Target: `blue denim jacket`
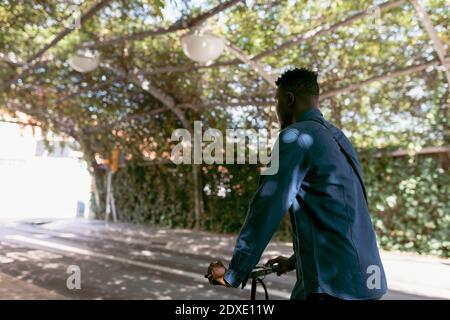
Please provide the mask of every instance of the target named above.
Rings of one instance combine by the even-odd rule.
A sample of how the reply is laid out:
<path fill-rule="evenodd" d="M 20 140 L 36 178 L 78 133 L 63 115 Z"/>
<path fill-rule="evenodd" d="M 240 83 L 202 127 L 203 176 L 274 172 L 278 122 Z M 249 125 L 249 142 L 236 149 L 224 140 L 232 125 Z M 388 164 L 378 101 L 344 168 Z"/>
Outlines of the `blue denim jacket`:
<path fill-rule="evenodd" d="M 304 299 L 310 293 L 323 292 L 339 298 L 348 299 L 371 299 L 380 297 L 387 292 L 386 278 L 376 242 L 376 238 L 368 211 L 361 171 L 356 152 L 343 132 L 326 121 L 318 109 L 311 109 L 301 115 L 298 121 L 281 131 L 277 141 L 279 148 L 279 171 L 273 175 L 261 176 L 258 189 L 250 204 L 246 219 L 238 237 L 229 267 L 224 276 L 226 282 L 234 287 L 245 284 L 251 271 L 259 261 L 264 250 L 272 237 L 284 215 L 289 211 L 293 232 L 293 243 L 294 253 L 291 259 L 296 261 L 297 280 L 291 296 L 292 299 Z"/>

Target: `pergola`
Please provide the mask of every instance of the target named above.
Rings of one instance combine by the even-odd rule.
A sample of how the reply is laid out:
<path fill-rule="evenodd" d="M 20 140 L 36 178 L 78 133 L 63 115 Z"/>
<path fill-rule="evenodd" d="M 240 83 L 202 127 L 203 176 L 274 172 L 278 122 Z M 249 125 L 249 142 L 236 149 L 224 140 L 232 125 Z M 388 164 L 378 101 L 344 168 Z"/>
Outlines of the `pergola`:
<path fill-rule="evenodd" d="M 230 40 L 227 43 L 227 50 L 233 58 L 205 64 L 191 62 L 178 65 L 161 65 L 142 68 L 138 66 L 124 68 L 107 60 L 101 61 L 100 67 L 116 77 L 100 83 L 95 87 L 79 87 L 77 91 L 61 94 L 53 103 L 58 105 L 71 100 L 75 96 L 83 92 L 98 90 L 109 90 L 115 81 L 126 81 L 150 96 L 157 102 L 154 108 L 143 113 L 127 115 L 106 123 L 99 123 L 95 126 L 84 129 L 83 134 L 91 134 L 108 131 L 129 122 L 149 121 L 155 116 L 166 113 L 171 113 L 184 128 L 192 131 L 192 123 L 185 114 L 190 111 L 203 112 L 216 107 L 233 107 L 254 106 L 268 110 L 274 101 L 270 92 L 275 75 L 273 67 L 267 65 L 263 60 L 318 37 L 336 32 L 374 14 L 382 14 L 409 4 L 414 8 L 416 15 L 429 37 L 436 56 L 433 60 L 417 60 L 404 66 L 400 65 L 359 81 L 341 86 L 328 87 L 319 97 L 322 101 L 358 90 L 371 84 L 408 75 L 417 74 L 432 67 L 444 72 L 447 83 L 447 95 L 450 84 L 450 61 L 444 44 L 425 9 L 417 0 L 395 0 L 384 2 L 349 15 L 338 21 L 327 21 L 309 30 L 295 34 L 271 47 L 264 48 L 261 52 L 251 55 Z M 258 76 L 259 81 L 266 81 L 269 86 L 265 88 L 269 93 L 258 96 L 250 96 L 232 97 L 228 100 L 207 101 L 200 99 L 191 102 L 181 101 L 165 91 L 152 78 L 188 74 L 208 70 L 227 68 L 243 68 Z M 27 57 L 10 56 L 7 52 L 0 52 L 0 62 L 14 70 L 8 78 L 2 80 L 0 86 L 7 96 L 3 107 L 8 110 L 22 112 L 33 117 L 28 124 L 37 124 L 50 120 L 57 125 L 59 130 L 73 136 L 79 136 L 79 126 L 69 117 L 59 117 L 55 114 L 46 114 L 45 109 L 27 108 L 26 103 L 16 98 L 8 99 L 8 93 L 18 89 L 26 82 L 27 76 L 34 74 L 43 68 L 53 68 L 55 58 L 48 52 L 62 43 L 76 28 L 63 27 L 58 33 Z M 103 36 L 92 35 L 97 40 L 78 43 L 73 49 L 108 50 L 125 50 L 127 44 L 165 35 L 177 35 L 203 24 L 209 19 L 225 14 L 237 6 L 246 6 L 245 1 L 239 0 L 222 1 L 208 10 L 185 17 L 168 26 L 114 35 Z M 94 17 L 114 3 L 114 0 L 101 0 L 83 12 L 79 20 L 81 30 Z M 202 214 L 199 174 L 200 166 L 194 164 L 192 170 L 194 186 L 195 211 L 198 222 Z M 448 148 L 429 148 L 430 153 L 439 153 L 448 154 Z M 29 86 L 39 91 L 39 87 L 29 82 Z M 272 2 L 267 5 L 277 5 L 277 1 Z"/>

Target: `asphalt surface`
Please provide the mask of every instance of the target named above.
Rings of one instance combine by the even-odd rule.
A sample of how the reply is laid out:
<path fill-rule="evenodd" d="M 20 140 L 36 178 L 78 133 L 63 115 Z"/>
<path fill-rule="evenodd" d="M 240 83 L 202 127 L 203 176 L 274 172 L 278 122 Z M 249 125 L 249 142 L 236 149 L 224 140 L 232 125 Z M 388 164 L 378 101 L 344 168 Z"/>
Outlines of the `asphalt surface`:
<path fill-rule="evenodd" d="M 105 238 L 94 233 L 79 232 L 79 229 L 51 229 L 39 224 L 21 223 L 0 224 L 0 299 L 190 299 L 219 300 L 240 299 L 245 300 L 250 298 L 250 284 L 243 290 L 211 286 L 204 277 L 209 262 L 213 259 L 207 251 L 191 253 L 187 250 L 182 251 L 183 243 L 178 248 L 168 249 L 164 241 L 146 241 L 136 234 L 136 241 L 130 241 L 130 237 Z M 283 276 L 269 275 L 265 279 L 271 299 L 288 299 L 295 280 L 295 272 Z M 68 271 L 69 266 L 79 266 L 81 289 L 69 289 L 67 285 L 68 278 L 73 274 Z M 427 297 L 391 291 L 383 299 L 427 299 Z M 261 290 L 257 296 L 263 299 Z M 22 292 L 19 290 L 23 283 Z"/>

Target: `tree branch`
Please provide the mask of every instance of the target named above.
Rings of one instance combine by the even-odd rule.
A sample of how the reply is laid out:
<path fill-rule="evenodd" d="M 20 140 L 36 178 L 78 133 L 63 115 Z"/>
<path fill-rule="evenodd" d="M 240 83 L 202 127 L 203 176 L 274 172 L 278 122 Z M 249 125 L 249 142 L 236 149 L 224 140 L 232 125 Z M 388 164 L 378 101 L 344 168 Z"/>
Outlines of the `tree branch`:
<path fill-rule="evenodd" d="M 271 87 L 276 88 L 275 80 L 273 76 L 264 70 L 263 66 L 257 61 L 251 59 L 237 47 L 231 43 L 228 43 L 225 47 L 228 51 L 238 59 L 249 66 L 250 67 L 258 74 L 264 78 L 271 86 Z"/>
<path fill-rule="evenodd" d="M 249 59 L 255 61 L 261 60 L 263 58 L 284 50 L 288 48 L 317 36 L 332 32 L 341 27 L 349 25 L 365 17 L 371 13 L 366 10 L 364 10 L 334 24 L 324 24 L 304 33 L 294 35 L 292 39 L 280 45 L 268 50 L 262 52 Z M 195 71 L 200 69 L 213 68 L 241 64 L 241 60 L 237 59 L 212 64 L 207 66 L 196 64 L 190 65 L 168 66 L 148 69 L 142 72 L 144 74 L 157 74 L 162 73 L 185 72 Z M 395 1 L 388 1 L 378 6 L 381 13 L 400 6 L 407 0 L 397 0 Z"/>
<path fill-rule="evenodd" d="M 151 95 L 161 102 L 171 111 L 175 114 L 182 124 L 186 129 L 190 129 L 190 125 L 185 116 L 183 111 L 176 105 L 175 101 L 172 97 L 168 95 L 162 90 L 152 84 L 146 79 L 141 75 L 132 74 L 128 74 L 123 71 L 108 65 L 102 64 L 101 66 L 109 70 L 117 76 L 127 80 L 133 83 L 139 87 L 143 90 Z"/>
<path fill-rule="evenodd" d="M 165 107 L 160 107 L 145 113 L 146 114 L 135 114 L 126 116 L 116 121 L 109 123 L 102 124 L 88 129 L 86 131 L 93 132 L 115 128 L 120 125 L 127 122 L 132 121 L 143 121 L 150 120 L 151 116 L 165 112 L 170 111 Z"/>
<path fill-rule="evenodd" d="M 34 118 L 38 121 L 42 123 L 46 123 L 48 125 L 52 125 L 50 124 L 56 125 L 57 129 L 71 136 L 76 139 L 77 135 L 76 133 L 78 126 L 70 118 L 66 118 L 58 119 L 54 117 L 49 114 L 35 108 L 27 109 L 20 101 L 16 99 L 16 101 L 9 100 L 5 102 L 4 106 L 8 109 L 21 112 L 30 116 Z"/>
<path fill-rule="evenodd" d="M 46 51 L 55 45 L 60 41 L 66 36 L 75 30 L 75 28 L 66 28 L 58 34 L 53 40 L 38 51 L 30 57 L 28 58 L 27 63 L 31 63 L 35 60 L 42 56 Z M 88 20 L 92 17 L 100 10 L 104 8 L 112 0 L 102 0 L 93 6 L 85 13 L 80 17 L 80 24 L 82 25 Z"/>
<path fill-rule="evenodd" d="M 371 14 L 368 10 L 363 10 L 347 18 L 336 23 L 331 25 L 327 23 L 307 32 L 296 35 L 290 40 L 282 44 L 271 49 L 265 51 L 253 57 L 252 60 L 259 60 L 267 56 L 269 56 L 305 41 L 324 34 L 333 32 L 339 28 L 349 25 Z M 388 1 L 378 6 L 380 12 L 387 11 L 400 6 L 406 1 L 404 0 L 398 0 L 394 1 Z"/>
<path fill-rule="evenodd" d="M 417 0 L 410 0 L 414 7 L 417 13 L 419 18 L 426 30 L 433 44 L 435 50 L 438 56 L 441 63 L 444 67 L 446 78 L 449 87 L 450 89 L 450 73 L 449 68 L 446 67 L 445 56 L 446 58 L 446 50 L 433 25 L 432 22 L 427 13 L 418 2 Z"/>
<path fill-rule="evenodd" d="M 165 28 L 158 28 L 154 30 L 143 31 L 126 35 L 113 38 L 98 42 L 92 43 L 83 44 L 77 47 L 80 48 L 96 48 L 114 45 L 120 43 L 127 41 L 131 41 L 138 40 L 149 37 L 154 36 L 170 33 L 176 31 L 194 27 L 202 23 L 211 17 L 225 10 L 242 1 L 243 0 L 230 0 L 220 4 L 208 11 L 199 15 L 199 16 L 193 18 L 191 17 L 187 19 L 181 19 L 176 22 L 170 26 Z"/>
<path fill-rule="evenodd" d="M 333 89 L 320 95 L 320 100 L 328 99 L 340 94 L 348 93 L 375 82 L 387 80 L 409 74 L 421 71 L 431 66 L 440 65 L 439 60 L 432 60 L 432 61 L 416 64 L 412 66 L 392 71 L 382 75 L 373 77 L 360 82 L 355 83 L 345 87 Z M 247 100 L 245 101 L 219 102 L 206 104 L 186 103 L 178 104 L 176 108 L 183 109 L 192 109 L 198 111 L 204 109 L 209 109 L 217 107 L 227 108 L 228 107 L 242 107 L 246 106 L 265 107 L 274 106 L 275 101 L 269 100 L 263 101 Z M 136 121 L 142 121 L 146 120 L 151 116 L 160 113 L 168 111 L 168 108 L 162 107 L 153 110 L 145 114 L 128 116 L 118 121 L 112 123 L 106 124 L 92 128 L 93 131 L 110 128 L 125 122 L 133 120 Z M 450 63 L 448 60 L 446 64 Z"/>
<path fill-rule="evenodd" d="M 24 68 L 22 72 L 18 73 L 5 83 L 2 88 L 6 88 L 28 73 L 31 68 L 36 66 L 36 60 L 40 58 L 45 52 L 55 45 L 75 29 L 66 28 L 58 34 L 51 42 L 32 55 L 28 58 L 26 63 L 23 64 Z M 81 25 L 88 20 L 109 3 L 112 0 L 101 0 L 101 1 L 89 9 L 86 13 L 81 16 L 80 21 Z M 48 60 L 41 63 L 48 63 Z"/>
<path fill-rule="evenodd" d="M 431 66 L 440 65 L 439 60 L 436 59 L 431 61 L 418 64 L 408 67 L 390 71 L 382 75 L 373 77 L 360 82 L 355 83 L 348 86 L 331 90 L 320 95 L 320 100 L 328 99 L 337 95 L 350 92 L 372 83 L 386 80 L 417 72 L 425 69 Z"/>

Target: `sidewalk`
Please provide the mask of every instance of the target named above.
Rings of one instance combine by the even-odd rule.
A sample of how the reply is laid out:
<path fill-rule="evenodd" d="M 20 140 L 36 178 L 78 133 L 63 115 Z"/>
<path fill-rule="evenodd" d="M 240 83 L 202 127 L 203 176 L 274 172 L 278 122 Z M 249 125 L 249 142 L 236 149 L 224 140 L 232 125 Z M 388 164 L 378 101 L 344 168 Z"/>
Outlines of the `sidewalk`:
<path fill-rule="evenodd" d="M 432 297 L 437 297 L 445 299 L 450 299 L 450 260 L 426 256 L 420 256 L 411 254 L 386 252 L 382 251 L 381 254 L 388 282 L 388 287 L 393 290 L 414 294 Z"/>
<path fill-rule="evenodd" d="M 63 220 L 41 225 L 40 227 L 57 232 L 72 233 L 116 241 L 134 243 L 150 246 L 159 246 L 175 252 L 204 255 L 209 256 L 213 259 L 229 260 L 236 240 L 236 235 L 226 235 L 186 229 L 167 229 L 159 227 L 130 225 L 122 223 L 112 224 L 106 224 L 101 221 L 75 220 Z M 391 290 L 433 298 L 450 299 L 450 259 L 427 256 L 421 256 L 416 254 L 388 252 L 382 251 L 381 254 L 383 263 L 387 276 L 389 290 Z M 275 256 L 292 254 L 292 244 L 284 242 L 272 241 L 264 252 L 262 261 Z"/>
<path fill-rule="evenodd" d="M 60 295 L 40 287 L 34 285 L 26 281 L 21 280 L 17 278 L 10 276 L 0 272 L 0 297 L 4 297 L 10 300 L 35 300 L 39 297 L 38 299 L 43 300 L 56 300 L 67 299 Z"/>

